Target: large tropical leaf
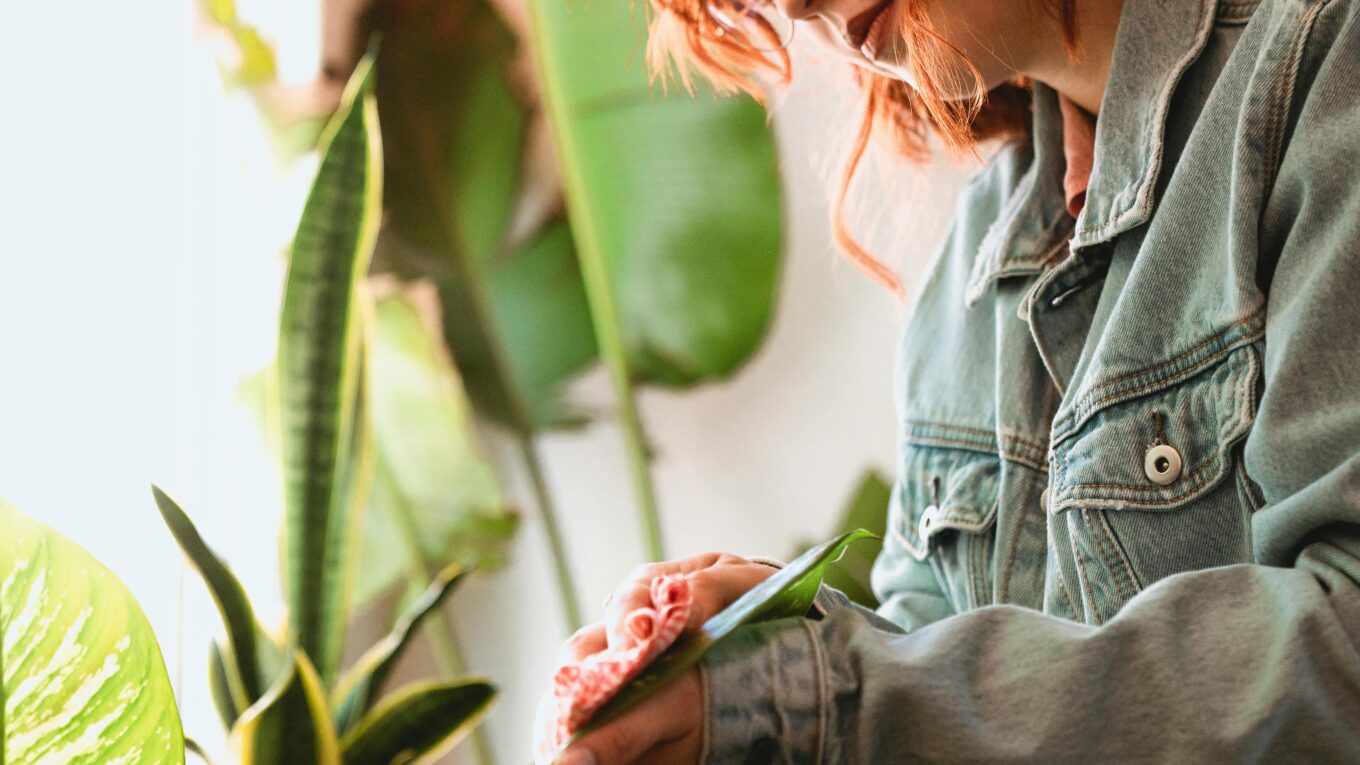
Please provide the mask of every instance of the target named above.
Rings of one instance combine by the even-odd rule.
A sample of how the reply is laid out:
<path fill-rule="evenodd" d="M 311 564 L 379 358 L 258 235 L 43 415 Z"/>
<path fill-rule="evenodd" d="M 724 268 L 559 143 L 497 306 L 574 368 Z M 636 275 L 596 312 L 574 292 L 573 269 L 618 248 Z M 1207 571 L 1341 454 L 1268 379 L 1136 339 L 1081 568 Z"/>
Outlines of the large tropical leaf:
<path fill-rule="evenodd" d="M 356 514 L 362 509 L 365 460 L 361 459 L 362 431 L 354 427 L 359 418 L 362 336 L 358 284 L 366 273 L 375 238 L 381 197 L 381 154 L 375 105 L 370 90 L 371 58 L 366 57 L 356 70 L 341 107 L 324 140 L 320 166 L 293 243 L 281 319 L 278 366 L 281 463 L 284 480 L 287 600 L 290 611 L 290 638 L 314 661 L 324 683 L 333 677 L 339 661 L 351 575 L 350 557 Z"/>
<path fill-rule="evenodd" d="M 541 80 L 557 143 L 570 219 L 606 364 L 623 361 L 611 357 L 612 334 L 620 334 L 629 372 L 671 385 L 685 385 L 730 374 L 752 353 L 764 335 L 772 312 L 781 243 L 781 195 L 772 136 L 763 109 L 747 98 L 717 99 L 704 90 L 696 97 L 651 85 L 643 63 L 645 15 L 626 3 L 531 0 Z"/>
<path fill-rule="evenodd" d="M 431 762 L 453 747 L 480 722 L 495 695 L 495 688 L 487 681 L 463 679 L 456 681 L 411 684 L 400 689 L 381 703 L 340 741 L 344 765 L 413 765 Z"/>
<path fill-rule="evenodd" d="M 821 582 L 826 565 L 837 558 L 856 540 L 874 537 L 869 531 L 856 530 L 811 549 L 748 592 L 721 612 L 711 618 L 696 632 L 684 637 L 610 699 L 573 738 L 574 740 L 597 728 L 643 700 L 695 664 L 711 649 L 740 626 L 751 623 L 805 614 L 811 606 Z"/>
<path fill-rule="evenodd" d="M 475 408 L 522 434 L 579 419 L 560 400 L 559 386 L 596 358 L 595 340 L 571 241 L 560 224 L 519 243 L 508 241 L 526 135 L 525 106 L 515 98 L 508 77 L 516 41 L 486 3 L 415 0 L 392 6 L 383 26 L 385 45 L 378 65 L 377 88 L 387 151 L 386 202 L 390 227 L 381 249 L 382 261 L 406 276 L 427 276 L 437 284 L 443 308 L 443 330 Z"/>
<path fill-rule="evenodd" d="M 420 306 L 408 294 L 394 294 L 378 298 L 368 360 L 369 386 L 368 409 L 377 461 L 372 500 L 365 516 L 355 603 L 364 604 L 399 580 L 418 580 L 417 591 L 442 567 L 455 561 L 480 570 L 494 569 L 504 562 L 507 542 L 517 528 L 517 515 L 507 511 L 496 477 L 476 445 L 469 408 L 459 377 L 446 358 L 441 341 L 429 330 L 419 307 L 437 311 L 437 304 Z"/>
<path fill-rule="evenodd" d="M 389 634 L 365 652 L 341 678 L 334 691 L 336 728 L 344 733 L 366 712 L 413 637 L 422 620 L 438 610 L 443 602 L 466 574 L 466 569 L 458 564 L 452 564 L 436 575 L 424 592 L 398 619 Z"/>
<path fill-rule="evenodd" d="M 73 542 L 0 501 L 0 764 L 21 765 L 48 763 L 82 765 L 183 763 L 183 736 L 173 694 L 156 639 L 140 607 L 115 575 Z"/>
<path fill-rule="evenodd" d="M 295 650 L 292 662 L 265 695 L 242 715 L 232 730 L 232 742 L 242 765 L 339 765 L 340 761 L 338 741 L 332 724 L 320 678 L 305 654 Z"/>
<path fill-rule="evenodd" d="M 259 630 L 252 606 L 241 584 L 229 567 L 207 546 L 197 529 L 179 505 L 158 487 L 153 485 L 153 494 L 162 517 L 186 556 L 203 578 L 222 618 L 227 637 L 225 652 L 214 645 L 214 661 L 221 661 L 223 679 L 237 716 L 262 696 L 265 684 L 256 638 Z"/>

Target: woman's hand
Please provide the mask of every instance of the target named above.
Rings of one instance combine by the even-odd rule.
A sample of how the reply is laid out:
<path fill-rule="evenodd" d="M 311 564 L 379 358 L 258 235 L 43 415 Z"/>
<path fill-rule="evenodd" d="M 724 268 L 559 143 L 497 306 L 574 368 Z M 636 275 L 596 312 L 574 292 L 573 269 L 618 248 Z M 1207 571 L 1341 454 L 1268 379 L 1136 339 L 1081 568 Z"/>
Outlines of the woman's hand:
<path fill-rule="evenodd" d="M 778 569 L 729 554 L 711 553 L 690 558 L 641 566 L 633 570 L 606 600 L 605 621 L 581 629 L 564 643 L 558 658 L 559 665 L 577 661 L 606 649 L 627 650 L 637 642 L 625 628 L 628 613 L 651 606 L 650 583 L 658 576 L 683 573 L 690 581 L 694 604 L 684 632 L 692 632 Z M 697 668 L 692 668 L 637 706 L 582 739 L 562 753 L 555 762 L 564 765 L 631 765 L 638 762 L 661 765 L 695 765 L 700 755 L 703 719 L 701 679 Z M 541 700 L 535 725 L 535 752 L 542 752 L 542 744 L 551 736 L 555 706 L 551 690 Z"/>
<path fill-rule="evenodd" d="M 556 765 L 697 765 L 700 755 L 703 720 L 701 679 L 697 668 L 692 668 L 647 699 L 597 730 L 583 737 L 550 762 Z M 551 729 L 555 706 L 550 692 L 540 704 L 535 730 L 540 737 L 548 734 Z"/>
<path fill-rule="evenodd" d="M 625 650 L 634 646 L 636 641 L 626 628 L 627 616 L 634 611 L 651 605 L 650 585 L 656 577 L 681 573 L 690 581 L 693 603 L 684 633 L 688 634 L 777 571 L 775 567 L 725 553 L 709 553 L 689 558 L 644 565 L 635 568 L 606 600 L 604 621 L 607 646 L 612 649 Z"/>

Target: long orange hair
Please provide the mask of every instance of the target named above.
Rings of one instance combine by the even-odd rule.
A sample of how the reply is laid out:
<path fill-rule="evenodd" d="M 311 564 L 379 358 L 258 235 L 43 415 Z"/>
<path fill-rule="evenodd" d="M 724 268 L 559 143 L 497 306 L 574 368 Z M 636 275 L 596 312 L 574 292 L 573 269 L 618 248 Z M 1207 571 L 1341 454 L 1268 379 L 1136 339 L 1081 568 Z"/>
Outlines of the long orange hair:
<path fill-rule="evenodd" d="M 1031 96 L 1028 82 L 1017 79 L 986 92 L 980 73 L 961 51 L 932 29 L 923 0 L 897 0 L 905 4 L 900 33 L 904 45 L 910 50 L 909 65 L 915 88 L 902 81 L 854 68 L 855 80 L 864 95 L 864 113 L 842 174 L 832 212 L 832 228 L 835 244 L 849 260 L 900 298 L 904 295 L 901 280 L 891 268 L 868 253 L 850 233 L 843 214 L 850 186 L 875 131 L 906 158 L 917 162 L 927 158 L 932 135 L 953 151 L 973 153 L 979 141 L 1006 136 L 1022 135 L 1028 131 Z M 740 0 L 650 0 L 653 10 L 649 28 L 648 61 L 652 71 L 665 78 L 673 61 L 678 78 L 689 89 L 696 71 L 708 79 L 720 93 L 743 91 L 763 101 L 762 80 L 771 78 L 786 85 L 792 77 L 791 61 L 774 28 L 757 15 L 749 27 L 737 28 L 721 24 L 709 8 L 734 16 L 747 12 L 748 5 Z M 1045 0 L 1057 16 L 1069 56 L 1077 55 L 1075 0 Z M 958 62 L 979 95 L 965 100 L 947 100 L 940 94 L 961 88 L 941 86 L 946 73 L 959 71 Z"/>

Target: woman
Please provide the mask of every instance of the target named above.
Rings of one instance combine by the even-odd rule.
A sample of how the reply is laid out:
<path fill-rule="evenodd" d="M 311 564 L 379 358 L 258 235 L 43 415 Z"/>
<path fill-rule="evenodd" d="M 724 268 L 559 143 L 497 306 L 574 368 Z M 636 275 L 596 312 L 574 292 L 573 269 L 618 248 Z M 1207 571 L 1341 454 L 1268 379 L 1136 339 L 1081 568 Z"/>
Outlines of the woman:
<path fill-rule="evenodd" d="M 785 18 L 856 65 L 874 131 L 917 153 L 930 133 L 961 149 L 983 140 L 1002 144 L 959 200 L 954 227 L 915 304 L 900 350 L 897 378 L 901 449 L 887 538 L 872 578 L 883 605 L 873 614 L 824 587 L 810 616 L 746 627 L 685 676 L 565 752 L 558 763 L 1150 762 L 1360 761 L 1360 185 L 1360 0 L 1126 0 L 781 0 L 768 25 L 729 1 L 656 0 L 655 39 L 723 86 L 744 85 L 764 71 L 786 74 L 787 60 L 767 44 Z M 657 573 L 690 572 L 703 617 L 723 607 L 774 569 L 733 556 L 707 556 L 642 568 L 612 596 L 605 623 L 579 632 L 564 648 L 569 659 L 628 643 L 619 626 Z M 846 238 L 845 248 L 891 287 L 896 281 Z"/>

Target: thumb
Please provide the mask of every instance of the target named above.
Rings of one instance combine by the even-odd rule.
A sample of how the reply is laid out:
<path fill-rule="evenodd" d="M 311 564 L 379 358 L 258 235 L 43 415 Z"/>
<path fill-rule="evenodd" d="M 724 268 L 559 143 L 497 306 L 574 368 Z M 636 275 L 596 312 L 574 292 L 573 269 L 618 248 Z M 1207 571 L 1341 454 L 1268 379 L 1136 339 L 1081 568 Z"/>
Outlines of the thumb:
<path fill-rule="evenodd" d="M 634 762 L 645 752 L 657 743 L 656 731 L 632 721 L 625 722 L 621 719 L 615 723 L 586 736 L 566 750 L 554 760 L 554 765 L 621 765 Z"/>
<path fill-rule="evenodd" d="M 702 725 L 702 696 L 701 683 L 697 670 L 691 670 L 657 691 L 654 696 L 583 737 L 554 760 L 555 765 L 627 765 L 638 761 L 657 745 L 686 736 Z"/>

